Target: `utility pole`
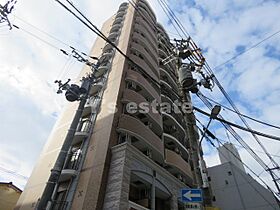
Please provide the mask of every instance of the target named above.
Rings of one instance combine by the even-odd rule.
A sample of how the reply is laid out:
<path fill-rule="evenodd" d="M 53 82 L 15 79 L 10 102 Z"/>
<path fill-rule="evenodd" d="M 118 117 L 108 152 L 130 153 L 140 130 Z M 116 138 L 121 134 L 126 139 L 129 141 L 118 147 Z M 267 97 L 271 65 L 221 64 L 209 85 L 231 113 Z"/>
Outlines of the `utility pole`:
<path fill-rule="evenodd" d="M 196 93 L 199 91 L 198 86 L 203 86 L 208 89 L 212 88 L 211 80 L 211 76 L 205 76 L 201 70 L 205 60 L 202 55 L 198 54 L 201 50 L 197 48 L 194 49 L 194 45 L 190 42 L 190 38 L 186 40 L 174 40 L 175 44 L 177 63 L 177 70 L 179 78 L 179 82 L 181 86 L 181 95 L 183 99 L 183 102 L 190 102 L 189 96 L 190 92 L 192 93 Z M 187 125 L 190 149 L 192 164 L 193 165 L 194 177 L 197 187 L 203 190 L 204 205 L 211 206 L 212 202 L 211 190 L 208 181 L 203 179 L 203 174 L 206 173 L 206 167 L 204 161 L 202 157 L 199 139 L 199 135 L 196 128 L 195 129 L 196 123 L 195 116 L 193 112 L 189 113 L 186 113 L 185 118 Z M 199 81 L 193 77 L 192 72 L 199 72 L 203 79 Z M 199 62 L 194 62 L 194 59 L 189 58 L 194 57 L 194 53 L 199 58 Z M 182 63 L 185 59 L 189 60 L 189 63 Z M 209 123 L 210 124 L 212 118 Z M 203 139 L 204 133 L 202 137 Z"/>
<path fill-rule="evenodd" d="M 59 89 L 57 93 L 62 93 L 62 90 L 66 90 L 65 96 L 67 100 L 71 102 L 76 101 L 80 101 L 77 109 L 63 144 L 60 151 L 50 175 L 38 205 L 36 209 L 39 210 L 51 209 L 52 205 L 52 197 L 55 187 L 59 180 L 60 175 L 64 165 L 67 155 L 72 143 L 74 136 L 85 106 L 87 99 L 89 95 L 89 91 L 91 86 L 92 80 L 91 75 L 82 79 L 81 87 L 75 84 L 69 85 L 70 79 L 62 85 L 61 81 L 54 81 L 59 84 Z"/>
<path fill-rule="evenodd" d="M 17 1 L 15 0 L 12 0 L 8 1 L 3 7 L 0 3 L 0 23 L 2 23 L 6 22 L 10 28 L 10 30 L 12 29 L 12 25 L 9 20 L 8 15 L 12 12 Z"/>

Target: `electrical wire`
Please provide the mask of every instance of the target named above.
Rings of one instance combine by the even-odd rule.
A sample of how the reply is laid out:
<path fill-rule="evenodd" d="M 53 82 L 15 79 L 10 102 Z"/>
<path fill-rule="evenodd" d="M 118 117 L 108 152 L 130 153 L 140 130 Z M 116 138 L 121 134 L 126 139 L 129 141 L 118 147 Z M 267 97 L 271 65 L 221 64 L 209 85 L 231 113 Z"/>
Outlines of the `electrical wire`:
<path fill-rule="evenodd" d="M 203 67 L 211 77 L 212 79 L 217 85 L 223 94 L 229 102 L 234 109 L 238 114 L 239 117 L 244 124 L 247 128 L 247 129 L 251 129 L 249 125 L 245 119 L 243 117 L 240 112 L 235 105 L 227 93 L 224 89 L 221 84 L 216 77 L 213 71 L 210 67 L 207 61 L 205 59 L 205 64 Z M 255 133 L 251 133 L 264 152 L 265 152 L 269 159 L 273 162 L 274 166 L 279 167 L 278 163 L 270 156 L 268 152 L 264 146 L 258 138 Z M 177 19 L 178 21 L 176 22 L 179 27 L 183 31 L 185 30 L 186 32 L 186 29 L 182 29 L 177 22 L 179 22 L 181 21 Z M 277 33 L 272 34 L 273 37 L 275 35 L 279 32 L 275 32 Z M 173 17 L 174 19 L 175 14 L 173 13 L 174 14 Z M 165 3 L 167 4 L 166 1 Z M 194 44 L 195 46 L 195 43 Z"/>
<path fill-rule="evenodd" d="M 265 122 L 261 120 L 256 119 L 254 118 L 241 113 L 239 114 L 242 115 L 242 116 L 251 120 L 267 126 L 272 127 L 278 129 L 280 129 L 280 127 L 269 123 Z M 198 94 L 202 95 L 205 99 L 206 98 L 213 103 L 222 107 L 225 109 L 235 113 L 238 114 L 236 111 L 224 105 L 223 105 L 220 103 L 206 96 L 200 92 Z"/>
<path fill-rule="evenodd" d="M 24 29 L 14 24 L 13 23 L 13 27 L 19 30 L 21 30 L 26 33 L 37 39 L 46 44 L 57 50 L 61 51 L 61 49 L 47 41 L 43 39 L 35 34 Z"/>
<path fill-rule="evenodd" d="M 72 49 L 73 50 L 74 50 L 90 58 L 94 59 L 96 58 L 89 55 L 88 54 L 83 52 L 84 51 L 79 50 L 76 48 L 70 45 L 47 32 L 32 24 L 22 18 L 15 15 L 14 16 L 15 18 L 30 26 L 40 32 L 51 38 L 56 41 Z"/>
<path fill-rule="evenodd" d="M 168 8 L 167 10 L 164 6 L 165 5 L 161 3 L 163 2 L 159 0 L 157 0 L 165 14 L 166 14 L 168 18 L 169 17 L 168 13 L 169 14 Z M 170 18 L 171 23 L 178 34 L 182 39 L 182 36 L 177 28 L 171 19 Z"/>
<path fill-rule="evenodd" d="M 178 26 L 180 30 L 181 30 L 185 37 L 190 37 L 190 35 L 184 26 L 185 25 L 182 25 L 179 19 L 178 19 L 176 15 L 169 6 L 167 2 L 164 0 L 160 0 L 161 3 L 162 1 L 162 3 L 166 8 L 171 17 L 173 17 L 173 18 L 175 22 Z"/>
<path fill-rule="evenodd" d="M 243 146 L 246 150 L 253 158 L 262 168 L 266 170 L 270 168 L 268 166 L 255 152 L 236 132 L 231 126 L 225 123 L 221 122 L 222 124 L 229 132 L 235 139 L 239 144 Z M 200 98 L 205 105 L 211 110 L 212 109 L 212 105 L 206 98 L 200 97 Z M 219 117 L 223 119 L 222 115 L 221 117 L 220 115 Z M 276 177 L 276 174 L 275 175 Z"/>
<path fill-rule="evenodd" d="M 71 10 L 64 4 L 61 1 L 57 0 L 55 1 L 57 2 L 69 12 L 74 16 L 82 23 L 93 32 L 96 34 L 105 41 L 111 45 L 123 56 L 132 64 L 145 76 L 149 79 L 150 82 L 152 82 L 158 86 L 160 86 L 160 83 L 152 77 L 140 66 L 136 63 L 128 56 L 123 52 L 112 42 L 91 22 L 88 18 L 85 18 L 88 23 L 87 23 L 80 17 Z M 81 16 L 84 17 L 85 17 L 70 1 L 66 1 L 77 11 L 79 11 L 78 13 L 83 15 Z"/>
<path fill-rule="evenodd" d="M 217 120 L 221 122 L 237 128 L 242 130 L 248 132 L 261 136 L 271 139 L 275 140 L 280 141 L 280 137 L 267 134 L 254 130 L 246 128 L 231 122 L 227 121 L 222 118 L 216 117 L 218 118 L 214 118 Z M 195 110 L 201 113 L 202 114 L 210 117 L 211 115 L 211 114 L 206 112 L 202 110 L 197 107 L 193 106 L 194 110 Z"/>
<path fill-rule="evenodd" d="M 227 143 L 229 142 L 230 143 L 236 146 L 237 147 L 244 149 L 244 147 L 242 146 L 228 141 L 220 139 L 222 142 Z M 280 154 L 279 156 L 278 154 L 280 151 L 274 154 L 269 153 L 271 154 L 269 155 L 276 157 L 276 158 L 280 158 Z M 266 154 L 262 151 L 258 150 L 254 148 L 252 148 L 255 152 L 263 154 Z M 271 162 L 268 164 L 267 165 L 271 164 Z"/>
<path fill-rule="evenodd" d="M 240 112 L 235 105 L 229 96 L 220 83 L 216 77 L 213 71 L 210 67 L 207 61 L 205 61 L 205 65 L 203 67 L 210 76 L 211 74 L 211 76 L 213 80 L 217 85 L 223 94 L 229 102 L 234 109 L 238 114 L 239 117 L 247 128 L 247 129 L 251 129 L 249 125 L 243 117 Z M 258 138 L 253 132 L 252 134 L 254 138 L 266 154 L 271 161 L 272 161 L 275 166 L 279 167 L 278 163 L 271 157 L 264 146 Z M 180 23 L 182 25 L 178 19 L 178 17 L 176 22 L 179 27 L 182 31 L 185 31 L 185 36 L 186 34 L 190 37 L 185 28 L 180 27 Z M 264 40 L 264 41 L 279 33 L 280 31 L 273 34 L 269 37 Z M 167 6 L 172 11 L 166 2 L 165 2 Z M 173 15 L 173 19 L 175 15 L 176 16 L 174 12 Z M 259 44 L 261 43 L 257 43 L 257 45 Z M 262 40 L 261 42 L 263 42 Z"/>
<path fill-rule="evenodd" d="M 255 48 L 264 42 L 279 34 L 280 34 L 280 30 L 276 31 L 276 32 L 272 34 L 267 37 L 266 37 L 260 41 L 255 44 L 253 44 L 253 45 L 242 52 L 239 53 L 222 63 L 213 68 L 214 69 L 218 69 L 222 66 L 224 66 L 224 65 L 229 63 L 229 62 L 246 53 Z"/>
<path fill-rule="evenodd" d="M 242 161 L 243 160 L 239 157 L 228 148 L 227 147 L 223 147 L 227 150 L 238 160 L 241 162 L 244 167 L 245 167 L 253 174 L 268 188 L 270 192 L 279 196 L 275 191 L 271 189 L 265 181 L 261 178 L 259 174 L 258 174 L 248 165 Z M 218 147 L 217 147 L 209 137 L 210 137 L 215 140 L 220 144 L 223 145 L 223 143 L 221 139 L 217 138 L 214 134 L 210 132 L 211 135 L 209 136 L 205 136 L 207 140 L 212 146 L 216 148 L 221 155 L 225 157 L 224 158 L 230 162 L 227 157 L 223 154 L 221 154 L 222 152 L 222 150 L 218 150 Z M 202 127 L 204 129 L 202 129 L 198 127 L 199 130 L 207 135 L 210 135 L 206 133 L 209 132 L 209 130 L 205 128 L 205 126 L 198 120 L 197 120 Z"/>
<path fill-rule="evenodd" d="M 274 190 L 270 188 L 266 182 L 250 167 L 246 164 L 234 153 L 229 149 L 227 147 L 223 147 L 227 150 L 238 160 L 253 174 L 264 184 L 273 195 L 275 195 L 280 196 Z M 262 193 L 257 190 L 251 183 L 247 181 L 247 183 L 251 185 L 251 186 L 266 202 L 273 208 L 277 210 L 278 209 L 274 208 L 273 204 L 264 197 Z M 220 153 L 229 163 L 230 161 L 224 153 L 223 155 L 223 151 L 217 149 L 219 148 L 213 143 L 211 139 L 208 138 L 208 140 L 211 144 L 214 147 L 219 151 L 219 155 Z M 234 170 L 237 172 L 246 180 L 247 180 L 246 178 L 247 174 L 245 174 L 240 170 Z M 219 139 L 215 137 L 215 140 L 221 143 Z"/>
<path fill-rule="evenodd" d="M 88 60 L 81 57 L 78 52 L 76 52 L 75 48 L 72 48 L 72 52 L 70 52 L 64 49 L 60 48 L 48 41 L 29 31 L 25 29 L 14 24 L 13 23 L 13 28 L 15 28 L 24 32 L 37 39 L 53 48 L 60 51 L 62 53 L 67 56 L 69 56 L 69 55 L 77 59 L 75 60 L 82 63 L 84 63 L 91 66 L 91 64 Z M 88 56 L 88 55 L 86 56 L 96 60 L 97 58 L 92 56 Z M 79 57 L 79 58 L 77 57 L 78 55 Z M 83 59 L 78 59 L 81 58 Z"/>
<path fill-rule="evenodd" d="M 229 125 L 225 124 L 224 126 L 226 126 L 229 130 L 231 134 L 235 136 L 235 138 L 242 142 L 244 146 L 245 144 L 246 146 L 246 148 L 245 149 L 253 156 L 256 161 L 260 163 L 264 168 L 268 168 L 267 167 L 263 161 L 259 158 L 249 146 L 249 145 L 243 143 L 245 143 L 242 139 Z M 217 80 L 214 74 L 214 73 L 207 62 L 206 60 L 206 66 L 207 68 L 204 67 L 204 69 L 207 73 L 207 74 L 212 76 L 214 77 L 214 81 Z M 261 143 L 257 140 L 256 136 L 254 136 L 255 138 L 258 142 L 262 148 L 271 160 L 273 161 L 272 157 L 271 157 Z M 218 86 L 222 91 L 223 89 L 219 83 L 220 82 L 215 82 L 219 84 Z M 181 29 L 183 28 L 179 27 L 182 31 L 186 31 L 186 29 Z M 179 22 L 181 21 L 175 21 L 179 26 Z M 187 33 L 185 33 L 185 35 L 190 35 Z M 195 43 L 194 46 L 196 46 Z M 248 125 L 246 126 L 250 127 Z M 172 11 L 171 8 L 170 10 Z M 173 14 L 175 15 L 174 12 Z M 275 160 L 274 162 L 276 163 Z M 249 129 L 251 128 L 247 128 Z"/>
<path fill-rule="evenodd" d="M 248 130 L 252 130 L 248 123 L 247 122 L 241 114 L 240 112 L 228 94 L 222 86 L 221 84 L 216 77 L 213 72 L 211 68 L 209 66 L 207 62 L 206 61 L 206 66 L 208 66 L 209 67 L 209 71 L 211 71 L 213 76 L 212 78 L 223 94 L 227 100 L 236 112 L 241 120 Z M 278 163 L 271 157 L 266 149 L 259 139 L 256 135 L 256 133 L 252 132 L 253 138 L 255 139 L 262 149 L 266 154 L 269 159 L 273 162 L 274 166 L 279 167 Z"/>
<path fill-rule="evenodd" d="M 29 178 L 25 176 L 17 173 L 15 171 L 9 170 L 5 168 L 0 166 L 0 170 L 4 172 L 12 175 L 18 178 L 20 178 L 26 180 Z"/>
<path fill-rule="evenodd" d="M 122 55 L 130 62 L 137 67 L 139 71 L 148 77 L 150 81 L 154 82 L 155 84 L 159 85 L 161 85 L 141 68 L 143 67 L 141 67 L 132 60 L 124 53 L 113 43 L 105 37 L 105 36 L 97 27 L 93 25 L 91 21 L 88 20 L 88 18 L 84 18 L 86 19 L 88 23 L 85 22 L 82 18 L 77 15 L 64 4 L 58 0 L 56 0 L 58 3 L 73 15 L 81 22 L 86 26 L 92 31 L 95 33 L 104 40 L 110 44 Z M 71 6 L 75 8 L 76 11 L 79 11 L 79 14 L 82 14 L 71 2 L 67 1 Z M 81 16 L 85 17 L 84 15 Z"/>

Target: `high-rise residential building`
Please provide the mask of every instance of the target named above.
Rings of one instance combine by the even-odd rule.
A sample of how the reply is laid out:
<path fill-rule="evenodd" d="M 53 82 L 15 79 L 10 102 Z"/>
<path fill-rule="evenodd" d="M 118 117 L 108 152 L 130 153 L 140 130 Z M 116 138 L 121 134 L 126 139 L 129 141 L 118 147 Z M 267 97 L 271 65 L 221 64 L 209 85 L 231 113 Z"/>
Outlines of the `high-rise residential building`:
<path fill-rule="evenodd" d="M 236 166 L 238 168 L 244 172 L 246 172 L 243 164 L 242 164 L 240 156 L 238 151 L 235 146 L 231 143 L 226 143 L 224 144 L 218 148 L 220 161 L 221 161 L 221 164 L 225 163 L 230 162 Z"/>
<path fill-rule="evenodd" d="M 167 62 L 163 62 L 172 54 L 172 46 L 169 38 L 163 26 L 158 23 L 154 12 L 145 0 L 136 0 L 136 8 L 127 3 L 121 4 L 116 14 L 104 23 L 102 31 L 112 42 L 134 62 L 127 60 L 111 45 L 100 38 L 97 39 L 90 53 L 93 56 L 100 57 L 97 70 L 94 71 L 94 76 L 100 80 L 91 86 L 90 97 L 85 107 L 73 140 L 71 149 L 67 151 L 68 155 L 52 198 L 52 209 L 92 210 L 109 209 L 125 209 L 138 210 L 151 209 L 155 210 L 180 209 L 185 208 L 181 200 L 181 189 L 202 186 L 197 154 L 197 140 L 199 136 L 196 128 L 194 115 L 190 113 L 184 113 L 179 104 L 183 101 L 179 86 L 176 61 L 171 59 Z M 16 210 L 27 210 L 36 208 L 56 159 L 66 135 L 79 102 L 72 102 L 67 105 L 56 124 L 48 140 L 21 196 L 16 206 Z M 80 78 L 93 70 L 86 65 L 80 74 Z M 192 102 L 188 93 L 183 99 Z M 156 105 L 165 102 L 165 108 Z"/>

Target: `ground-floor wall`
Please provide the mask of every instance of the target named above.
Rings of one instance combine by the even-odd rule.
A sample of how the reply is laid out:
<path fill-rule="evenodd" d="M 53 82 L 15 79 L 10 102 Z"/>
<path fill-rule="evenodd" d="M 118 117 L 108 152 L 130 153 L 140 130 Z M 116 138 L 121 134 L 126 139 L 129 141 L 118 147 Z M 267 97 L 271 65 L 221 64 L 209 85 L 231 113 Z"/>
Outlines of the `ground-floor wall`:
<path fill-rule="evenodd" d="M 146 156 L 134 147 L 128 143 L 123 143 L 112 148 L 112 156 L 109 173 L 104 201 L 103 209 L 107 210 L 148 209 L 156 210 L 159 209 L 163 210 L 176 209 L 187 209 L 184 207 L 179 207 L 181 198 L 181 188 L 189 188 L 184 183 L 180 181 L 165 169 Z M 149 192 L 149 196 L 145 199 L 146 188 Z M 143 193 L 143 199 L 135 197 L 137 195 L 141 197 Z M 133 192 L 138 190 L 136 189 L 144 189 L 143 191 Z"/>

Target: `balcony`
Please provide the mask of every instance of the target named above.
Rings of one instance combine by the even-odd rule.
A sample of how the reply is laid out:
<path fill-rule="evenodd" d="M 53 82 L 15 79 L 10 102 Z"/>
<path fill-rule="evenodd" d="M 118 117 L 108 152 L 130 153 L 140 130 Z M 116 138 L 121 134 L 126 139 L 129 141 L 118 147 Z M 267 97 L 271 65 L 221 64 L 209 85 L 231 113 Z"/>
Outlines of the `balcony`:
<path fill-rule="evenodd" d="M 108 38 L 110 41 L 115 40 L 117 39 L 119 35 L 119 31 L 111 31 L 108 37 Z"/>
<path fill-rule="evenodd" d="M 154 12 L 150 6 L 146 1 L 141 0 L 140 2 L 139 0 L 139 5 L 146 9 L 148 12 L 149 10 L 149 12 L 155 22 L 156 20 L 156 16 Z"/>
<path fill-rule="evenodd" d="M 161 68 L 160 69 L 160 78 L 169 84 L 171 84 L 172 88 L 176 91 L 179 92 L 178 85 L 176 82 L 176 79 L 174 75 L 166 71 L 165 69 Z"/>
<path fill-rule="evenodd" d="M 78 131 L 76 132 L 75 133 L 74 138 L 72 142 L 72 145 L 75 145 L 80 143 L 89 136 L 89 133 L 87 132 L 82 131 Z"/>
<path fill-rule="evenodd" d="M 157 23 L 158 31 L 160 33 L 168 40 L 170 40 L 170 39 L 164 28 L 161 24 Z"/>
<path fill-rule="evenodd" d="M 119 11 L 126 11 L 128 7 L 128 3 L 125 2 L 121 4 L 119 8 Z"/>
<path fill-rule="evenodd" d="M 147 13 L 149 17 L 153 23 L 156 23 L 156 17 L 153 11 L 150 6 L 146 4 L 147 3 L 143 1 L 139 1 L 139 7 L 140 9 L 145 11 L 146 15 Z"/>
<path fill-rule="evenodd" d="M 124 80 L 129 81 L 130 81 L 135 83 L 140 86 L 143 91 L 140 94 L 147 97 L 151 97 L 157 100 L 158 102 L 162 100 L 161 99 L 159 95 L 153 86 L 139 73 L 135 71 L 131 70 L 130 69 L 127 73 L 126 79 Z"/>
<path fill-rule="evenodd" d="M 117 17 L 119 18 L 115 18 L 115 21 L 114 19 L 113 25 L 117 24 L 121 24 L 123 22 L 124 18 L 122 17 Z"/>
<path fill-rule="evenodd" d="M 163 94 L 161 94 L 161 101 L 164 102 L 165 102 L 171 105 L 172 109 L 170 113 L 168 114 L 171 114 L 177 121 L 181 123 L 184 128 L 185 126 L 185 122 L 183 121 L 183 117 L 184 117 L 183 113 L 180 107 L 173 101 L 167 96 Z M 179 103 L 181 102 L 179 99 Z"/>
<path fill-rule="evenodd" d="M 93 74 L 94 77 L 99 78 L 105 74 L 107 72 L 108 72 L 111 67 L 111 63 L 109 62 L 105 62 L 107 63 L 103 64 L 97 68 L 98 69 L 94 71 Z"/>
<path fill-rule="evenodd" d="M 152 43 L 157 43 L 158 41 L 156 36 L 155 33 L 154 33 L 150 30 L 146 28 L 149 26 L 136 22 L 135 23 L 135 30 L 140 32 L 144 33 L 147 38 Z"/>
<path fill-rule="evenodd" d="M 118 33 L 122 27 L 122 24 L 113 24 L 113 26 L 111 28 L 110 33 L 116 33 L 117 32 Z"/>
<path fill-rule="evenodd" d="M 133 36 L 133 41 L 136 43 L 140 44 L 145 47 L 146 47 L 146 48 L 149 52 L 153 58 L 153 59 L 157 61 L 158 59 L 158 50 L 156 46 L 156 43 L 151 44 L 146 41 L 148 40 L 144 38 L 144 37 L 137 33 L 134 33 Z"/>
<path fill-rule="evenodd" d="M 177 76 L 176 72 L 176 68 L 174 68 L 171 63 L 171 62 L 166 63 L 168 64 L 164 63 L 165 62 L 164 59 L 160 58 L 159 59 L 160 68 L 164 69 L 165 70 L 169 73 L 175 76 L 176 77 L 177 77 L 176 74 Z"/>
<path fill-rule="evenodd" d="M 138 12 L 138 17 L 144 18 L 143 19 L 144 21 L 149 24 L 149 25 L 152 29 L 156 30 L 156 26 L 155 25 L 156 23 L 149 14 L 143 7 L 139 7 Z"/>
<path fill-rule="evenodd" d="M 141 45 L 136 43 L 132 43 L 131 47 L 131 51 L 132 50 L 136 51 L 141 54 L 145 62 L 157 77 L 159 77 L 158 64 L 158 60 L 156 60 L 152 59 L 152 58 L 149 52 L 148 53 L 148 48 L 147 50 L 142 46 Z"/>
<path fill-rule="evenodd" d="M 147 208 L 146 208 L 143 206 L 131 201 L 129 201 L 129 208 L 127 209 L 132 210 L 151 210 Z"/>
<path fill-rule="evenodd" d="M 114 48 L 111 44 L 107 43 L 106 43 L 103 49 L 103 53 L 108 52 L 113 52 Z"/>
<path fill-rule="evenodd" d="M 121 9 L 119 12 L 117 12 L 116 18 L 123 17 L 125 16 L 126 12 L 126 10 L 122 11 Z"/>
<path fill-rule="evenodd" d="M 145 20 L 144 22 L 144 19 L 138 16 L 137 18 L 136 16 L 135 23 L 136 25 L 140 25 L 141 26 L 145 29 L 146 33 L 150 34 L 153 38 L 155 42 L 159 41 L 157 39 L 157 34 Z"/>
<path fill-rule="evenodd" d="M 59 178 L 59 182 L 62 182 L 70 180 L 72 178 L 76 177 L 78 173 L 78 171 L 82 157 L 81 150 L 82 149 L 74 147 L 72 148 L 72 152 L 68 157 L 67 155 L 67 159 L 64 168 L 61 172 L 61 174 Z"/>
<path fill-rule="evenodd" d="M 157 162 L 162 163 L 163 161 L 164 146 L 162 141 L 156 134 L 151 131 L 149 127 L 145 125 L 138 119 L 128 115 L 124 114 L 119 118 L 119 122 L 117 130 L 120 133 L 126 133 L 133 137 L 135 137 L 136 141 L 132 141 L 131 144 L 143 152 L 148 150 L 146 149 L 149 149 L 152 153 L 152 159 L 156 160 Z"/>
<path fill-rule="evenodd" d="M 88 99 L 87 103 L 86 103 L 83 111 L 82 116 L 83 117 L 89 116 L 90 114 L 98 112 L 97 111 L 97 104 L 95 100 L 95 97 L 90 97 L 92 98 Z"/>
<path fill-rule="evenodd" d="M 172 101 L 180 100 L 180 99 L 179 95 L 175 94 L 173 88 L 166 82 L 162 80 L 160 80 L 161 88 L 162 88 L 161 90 L 162 94 L 166 95 L 167 96 L 172 99 Z"/>
<path fill-rule="evenodd" d="M 68 206 L 68 202 L 66 201 L 60 201 L 54 200 L 53 203 L 52 210 L 66 210 L 67 206 Z"/>
<path fill-rule="evenodd" d="M 141 66 L 144 71 L 146 71 L 146 73 L 150 75 L 153 79 L 157 81 L 159 80 L 159 74 L 157 75 L 156 73 L 155 75 L 155 70 L 153 71 L 149 65 L 144 61 L 146 60 L 141 59 L 137 53 L 138 52 L 131 54 L 130 57 L 137 65 Z"/>
<path fill-rule="evenodd" d="M 147 108 L 149 108 L 149 113 L 148 111 L 147 116 L 152 123 L 152 127 L 151 130 L 158 135 L 161 135 L 162 133 L 162 119 L 160 114 L 158 113 L 154 113 L 150 104 L 142 95 L 132 90 L 126 89 L 125 89 L 123 93 L 123 97 L 121 100 L 122 102 L 126 104 L 130 102 L 134 102 L 139 105 L 140 104 L 144 102 L 148 104 Z M 137 114 L 139 114 L 139 112 L 134 113 Z"/>
<path fill-rule="evenodd" d="M 178 135 L 182 137 L 182 138 L 186 138 L 186 134 L 185 130 L 182 126 L 173 116 L 168 113 L 164 112 L 162 112 L 163 118 L 164 132 L 166 131 L 170 134 L 176 133 L 176 135 Z"/>
<path fill-rule="evenodd" d="M 77 176 L 78 172 L 76 170 L 72 169 L 63 169 L 61 172 L 59 179 L 59 182 L 64 182 L 69 180 Z"/>
<path fill-rule="evenodd" d="M 165 133 L 163 133 L 163 136 L 164 142 L 167 148 L 170 149 L 175 150 L 173 149 L 177 148 L 179 149 L 184 160 L 188 160 L 189 158 L 189 152 L 186 148 L 182 143 L 183 143 L 183 140 L 180 140 L 169 134 Z"/>
<path fill-rule="evenodd" d="M 72 142 L 72 145 L 76 145 L 79 144 L 88 137 L 90 133 L 90 129 L 92 129 L 92 123 L 90 119 L 86 119 L 82 121 L 81 121 L 78 127 L 76 132 L 75 133 L 74 138 Z"/>
<path fill-rule="evenodd" d="M 90 96 L 94 96 L 99 93 L 99 91 L 103 88 L 104 84 L 103 82 L 97 82 L 99 83 L 92 84 L 90 90 L 89 94 Z"/>
<path fill-rule="evenodd" d="M 193 176 L 190 165 L 178 154 L 176 152 L 166 149 L 165 150 L 165 163 L 172 167 L 168 169 L 172 174 L 176 174 L 181 173 L 186 179 L 187 183 L 192 183 L 193 181 Z"/>

